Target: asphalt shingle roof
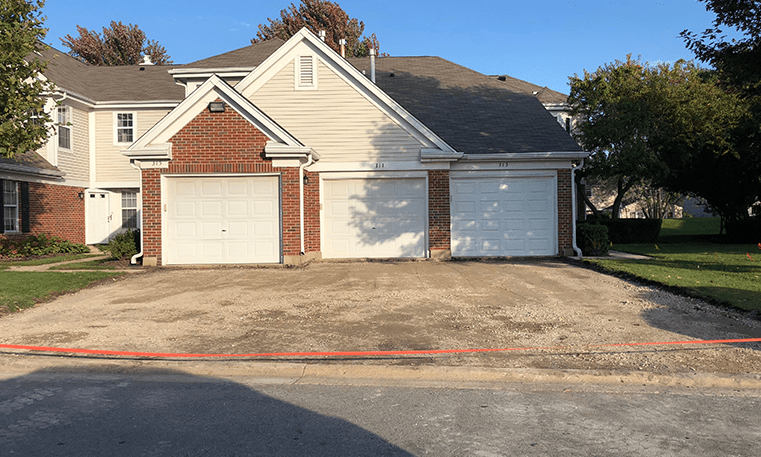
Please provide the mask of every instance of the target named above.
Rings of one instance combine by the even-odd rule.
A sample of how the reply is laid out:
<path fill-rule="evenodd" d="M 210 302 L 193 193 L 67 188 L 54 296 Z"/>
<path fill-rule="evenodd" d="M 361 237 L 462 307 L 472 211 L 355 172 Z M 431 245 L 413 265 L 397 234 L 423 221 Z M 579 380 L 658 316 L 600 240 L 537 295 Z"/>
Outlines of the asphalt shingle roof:
<path fill-rule="evenodd" d="M 58 168 L 52 165 L 35 151 L 31 151 L 21 154 L 17 154 L 12 158 L 0 157 L 0 170 L 9 171 L 19 171 L 19 167 L 25 167 L 30 169 L 29 172 L 34 173 L 37 171 L 48 174 L 61 174 Z"/>
<path fill-rule="evenodd" d="M 181 101 L 185 95 L 184 88 L 175 84 L 174 79 L 168 72 L 174 66 L 107 66 L 101 67 L 87 65 L 54 48 L 42 51 L 43 56 L 49 63 L 44 75 L 60 87 L 98 102 L 121 101 Z"/>
<path fill-rule="evenodd" d="M 565 131 L 534 95 L 533 90 L 521 91 L 513 84 L 513 90 L 505 82 L 437 57 L 385 57 L 376 59 L 376 84 L 412 114 L 458 151 L 468 153 L 491 153 L 510 152 L 514 153 L 537 152 L 581 151 L 580 147 Z M 370 59 L 347 59 L 357 68 L 370 74 Z"/>
<path fill-rule="evenodd" d="M 251 67 L 258 66 L 268 57 L 284 44 L 283 40 L 275 38 L 270 40 L 251 45 L 184 65 L 189 68 L 220 68 Z"/>

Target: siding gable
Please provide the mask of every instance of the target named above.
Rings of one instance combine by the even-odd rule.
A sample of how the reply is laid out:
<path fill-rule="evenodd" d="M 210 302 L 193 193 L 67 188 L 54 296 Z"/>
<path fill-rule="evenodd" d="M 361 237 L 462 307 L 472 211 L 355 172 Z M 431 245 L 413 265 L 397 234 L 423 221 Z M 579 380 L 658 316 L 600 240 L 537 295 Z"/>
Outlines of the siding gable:
<path fill-rule="evenodd" d="M 301 141 L 319 153 L 323 162 L 359 162 L 383 159 L 395 161 L 418 160 L 420 149 L 426 146 L 401 127 L 398 123 L 342 78 L 329 66 L 320 59 L 316 59 L 318 88 L 314 90 L 298 90 L 298 81 L 302 81 L 302 74 L 296 80 L 297 59 L 290 59 L 283 67 L 259 89 L 247 97 L 255 104 Z"/>

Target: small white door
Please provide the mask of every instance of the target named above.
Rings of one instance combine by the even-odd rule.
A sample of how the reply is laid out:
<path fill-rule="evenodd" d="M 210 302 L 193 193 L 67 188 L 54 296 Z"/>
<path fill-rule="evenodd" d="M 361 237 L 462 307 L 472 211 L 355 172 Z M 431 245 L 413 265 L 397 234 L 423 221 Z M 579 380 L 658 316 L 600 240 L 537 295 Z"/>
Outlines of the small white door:
<path fill-rule="evenodd" d="M 87 200 L 87 229 L 86 236 L 87 244 L 103 244 L 108 243 L 111 231 L 110 229 L 111 217 L 108 192 L 88 192 L 86 196 Z"/>
<path fill-rule="evenodd" d="M 167 264 L 279 263 L 281 248 L 280 228 L 279 181 L 278 176 L 240 177 L 212 177 L 178 177 L 166 179 L 166 235 L 164 249 Z"/>
<path fill-rule="evenodd" d="M 454 178 L 449 182 L 452 198 L 451 212 L 452 222 L 452 255 L 464 257 L 499 256 L 544 256 L 557 254 L 556 206 L 556 180 L 552 177 L 489 177 L 485 178 Z"/>
<path fill-rule="evenodd" d="M 323 186 L 323 214 L 324 224 L 322 250 L 324 258 L 385 258 L 408 257 L 414 258 L 425 257 L 427 216 L 426 183 L 425 178 L 371 178 L 367 179 L 347 179 L 325 180 Z"/>

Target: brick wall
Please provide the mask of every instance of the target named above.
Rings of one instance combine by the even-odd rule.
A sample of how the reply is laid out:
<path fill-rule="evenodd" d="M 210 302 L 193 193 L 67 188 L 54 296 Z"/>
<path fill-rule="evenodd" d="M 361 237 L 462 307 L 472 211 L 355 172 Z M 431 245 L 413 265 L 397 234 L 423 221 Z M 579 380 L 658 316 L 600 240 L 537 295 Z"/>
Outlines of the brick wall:
<path fill-rule="evenodd" d="M 451 246 L 450 218 L 450 200 L 449 177 L 449 170 L 430 170 L 428 174 L 429 232 L 429 246 L 431 251 L 444 250 L 449 250 Z"/>
<path fill-rule="evenodd" d="M 199 174 L 204 173 L 277 173 L 281 175 L 283 243 L 283 256 L 300 255 L 300 220 L 298 168 L 273 168 L 271 160 L 264 157 L 264 148 L 268 138 L 230 107 L 224 113 L 212 113 L 206 110 L 200 113 L 168 141 L 172 144 L 172 157 L 167 170 L 143 170 L 143 202 L 144 256 L 156 257 L 161 265 L 161 209 L 160 179 L 162 175 L 168 176 L 185 173 Z M 308 252 L 319 251 L 319 189 L 317 173 L 309 173 L 310 179 L 305 198 L 305 238 Z"/>
<path fill-rule="evenodd" d="M 564 248 L 570 248 L 573 244 L 573 225 L 572 203 L 571 170 L 558 170 L 557 182 L 558 182 L 557 200 L 558 208 L 558 247 L 561 254 Z"/>
<path fill-rule="evenodd" d="M 84 200 L 79 198 L 78 193 L 84 192 L 84 188 L 58 185 L 35 183 L 29 183 L 29 224 L 30 232 L 22 234 L 8 234 L 0 236 L 10 238 L 23 238 L 30 234 L 38 235 L 43 233 L 47 235 L 59 237 L 77 243 L 85 244 L 85 205 Z M 19 226 L 23 227 L 22 214 L 19 210 Z"/>

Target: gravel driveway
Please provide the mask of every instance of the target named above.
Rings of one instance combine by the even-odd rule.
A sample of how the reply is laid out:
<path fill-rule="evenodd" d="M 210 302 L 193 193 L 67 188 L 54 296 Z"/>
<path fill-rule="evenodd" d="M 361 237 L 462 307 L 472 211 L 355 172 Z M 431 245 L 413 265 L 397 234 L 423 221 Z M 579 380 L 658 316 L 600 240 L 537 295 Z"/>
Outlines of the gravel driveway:
<path fill-rule="evenodd" d="M 621 370 L 643 370 L 660 373 L 678 372 L 761 373 L 761 345 L 590 347 L 601 344 L 761 337 L 761 323 L 738 314 L 645 286 L 637 285 L 557 260 L 490 262 L 387 262 L 315 263 L 302 268 L 158 269 L 88 289 L 0 319 L 1 343 L 134 351 L 212 353 L 405 350 L 530 347 L 557 347 L 561 348 L 474 354 L 376 358 L 332 359 L 345 363 Z"/>

